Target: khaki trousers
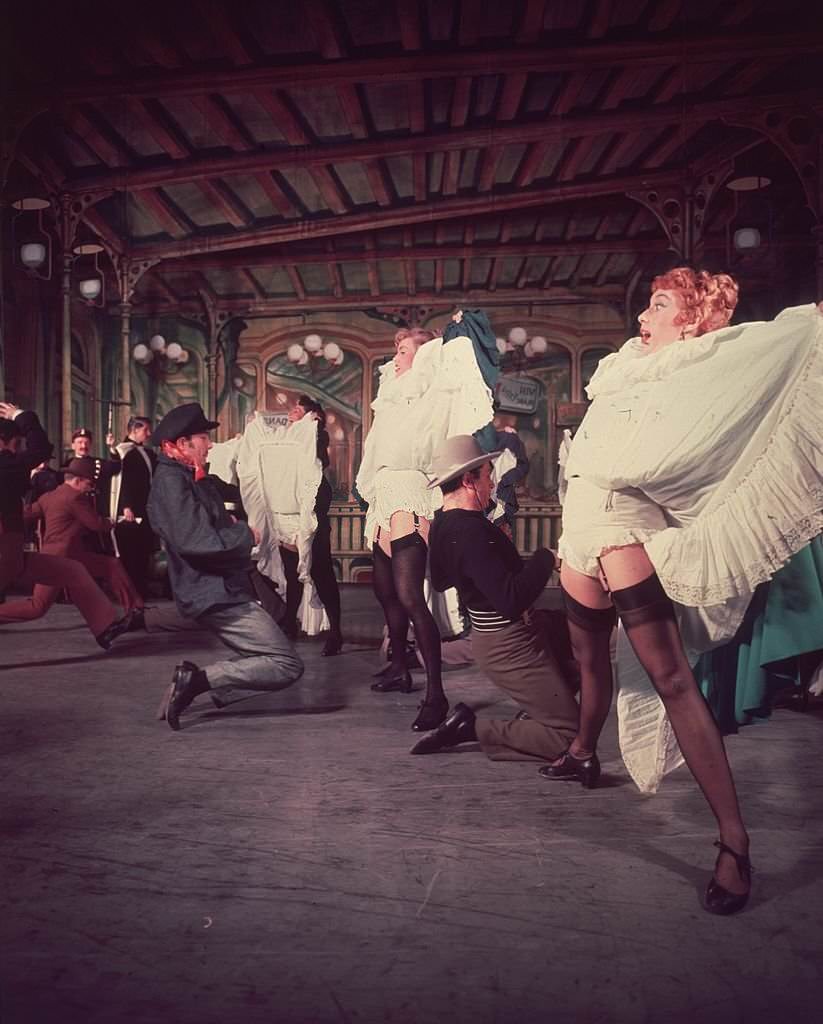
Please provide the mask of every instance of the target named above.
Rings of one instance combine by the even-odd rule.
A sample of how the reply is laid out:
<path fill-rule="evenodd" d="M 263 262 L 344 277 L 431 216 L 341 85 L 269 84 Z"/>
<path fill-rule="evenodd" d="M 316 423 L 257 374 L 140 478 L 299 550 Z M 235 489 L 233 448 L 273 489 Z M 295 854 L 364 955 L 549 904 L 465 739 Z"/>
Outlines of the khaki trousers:
<path fill-rule="evenodd" d="M 497 686 L 518 703 L 530 715 L 528 719 L 503 720 L 480 718 L 476 719 L 476 732 L 483 751 L 492 760 L 552 761 L 566 750 L 577 731 L 579 710 L 570 685 L 560 670 L 555 656 L 545 638 L 533 625 L 520 620 L 495 632 L 472 631 L 472 647 L 477 664 Z"/>

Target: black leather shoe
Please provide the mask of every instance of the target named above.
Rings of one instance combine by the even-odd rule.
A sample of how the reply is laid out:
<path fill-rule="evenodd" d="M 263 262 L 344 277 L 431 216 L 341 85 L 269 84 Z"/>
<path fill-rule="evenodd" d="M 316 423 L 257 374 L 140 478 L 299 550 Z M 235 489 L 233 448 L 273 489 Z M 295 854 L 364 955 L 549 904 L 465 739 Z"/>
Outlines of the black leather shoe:
<path fill-rule="evenodd" d="M 321 657 L 328 657 L 335 656 L 341 652 L 343 643 L 342 636 L 338 633 L 330 631 L 327 637 L 323 648 L 321 652 Z"/>
<path fill-rule="evenodd" d="M 175 668 L 165 713 L 166 721 L 172 730 L 179 731 L 180 727 L 179 716 L 192 702 L 196 696 L 208 690 L 209 686 L 204 673 L 193 663 L 185 661 Z"/>
<path fill-rule="evenodd" d="M 749 899 L 749 889 L 744 893 L 733 893 L 719 884 L 713 876 L 707 887 L 704 899 L 704 909 L 711 914 L 726 916 L 733 914 L 743 909 Z M 714 844 L 721 852 L 730 855 L 735 861 L 740 879 L 750 884 L 752 869 L 748 855 L 738 853 L 718 839 Z"/>
<path fill-rule="evenodd" d="M 458 703 L 444 721 L 435 731 L 424 737 L 412 748 L 411 754 L 430 754 L 462 743 L 477 741 L 477 736 L 475 726 L 475 714 L 468 706 L 462 703 Z"/>
<path fill-rule="evenodd" d="M 96 640 L 100 647 L 107 651 L 110 649 L 113 643 L 118 637 L 131 630 L 134 612 L 130 612 L 121 618 L 113 622 L 102 632 L 95 637 Z"/>
<path fill-rule="evenodd" d="M 371 690 L 379 693 L 396 692 L 408 693 L 412 691 L 412 679 L 410 674 L 407 669 L 388 673 L 370 686 Z"/>
<path fill-rule="evenodd" d="M 601 768 L 599 760 L 595 752 L 585 759 L 577 759 L 566 750 L 558 764 L 542 766 L 539 770 L 539 775 L 550 780 L 579 781 L 584 788 L 595 788 L 599 779 Z"/>
<path fill-rule="evenodd" d="M 411 727 L 413 731 L 421 731 L 428 732 L 434 730 L 444 722 L 447 716 L 449 708 L 448 702 L 445 698 L 432 702 L 423 701 L 419 706 L 419 712 Z"/>

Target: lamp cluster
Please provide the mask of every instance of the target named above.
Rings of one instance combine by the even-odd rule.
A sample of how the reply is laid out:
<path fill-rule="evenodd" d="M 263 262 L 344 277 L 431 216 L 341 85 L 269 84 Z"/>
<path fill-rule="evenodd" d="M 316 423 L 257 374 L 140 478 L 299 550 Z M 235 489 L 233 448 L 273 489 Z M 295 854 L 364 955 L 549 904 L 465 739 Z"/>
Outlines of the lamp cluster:
<path fill-rule="evenodd" d="M 343 349 L 335 342 L 324 343 L 322 337 L 317 334 L 308 334 L 301 343 L 294 343 L 288 346 L 287 353 L 288 361 L 298 366 L 305 366 L 313 359 L 323 358 L 330 366 L 340 366 L 344 358 Z"/>
<path fill-rule="evenodd" d="M 189 358 L 189 352 L 177 342 L 167 343 L 164 337 L 159 334 L 154 334 L 147 344 L 141 342 L 134 346 L 132 353 L 133 358 L 139 365 L 147 366 L 157 359 L 158 361 L 165 360 L 167 364 L 176 365 L 185 364 Z"/>
<path fill-rule="evenodd" d="M 545 337 L 540 335 L 529 337 L 525 328 L 516 325 L 509 331 L 507 339 L 498 337 L 496 341 L 497 347 L 501 356 L 513 353 L 524 359 L 542 356 L 547 352 L 549 343 Z"/>

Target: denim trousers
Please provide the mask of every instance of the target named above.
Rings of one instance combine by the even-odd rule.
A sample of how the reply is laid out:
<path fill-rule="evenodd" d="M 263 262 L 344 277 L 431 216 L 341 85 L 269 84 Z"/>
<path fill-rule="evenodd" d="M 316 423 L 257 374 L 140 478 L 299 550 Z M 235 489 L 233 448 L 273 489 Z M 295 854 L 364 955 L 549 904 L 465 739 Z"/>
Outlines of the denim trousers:
<path fill-rule="evenodd" d="M 204 667 L 214 702 L 221 706 L 249 697 L 255 692 L 283 690 L 301 678 L 304 667 L 292 644 L 270 616 L 254 600 L 245 603 L 208 611 L 196 618 L 198 625 L 215 635 L 233 652 L 233 656 Z"/>

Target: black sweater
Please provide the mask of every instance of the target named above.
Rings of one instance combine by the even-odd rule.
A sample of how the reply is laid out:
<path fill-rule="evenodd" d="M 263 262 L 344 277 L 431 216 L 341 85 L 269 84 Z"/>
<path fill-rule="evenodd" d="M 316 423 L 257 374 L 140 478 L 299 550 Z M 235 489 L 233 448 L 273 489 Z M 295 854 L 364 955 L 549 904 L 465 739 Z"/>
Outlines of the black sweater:
<path fill-rule="evenodd" d="M 455 586 L 464 605 L 475 610 L 493 610 L 510 619 L 516 619 L 531 606 L 545 586 L 555 564 L 553 555 L 548 549 L 540 548 L 524 563 L 514 545 L 500 529 L 489 522 L 482 513 L 459 509 L 437 512 L 429 534 L 430 566 L 432 585 L 439 591 Z"/>

